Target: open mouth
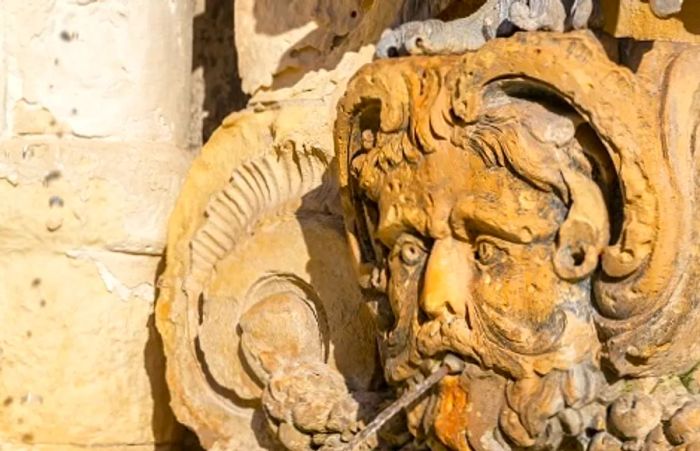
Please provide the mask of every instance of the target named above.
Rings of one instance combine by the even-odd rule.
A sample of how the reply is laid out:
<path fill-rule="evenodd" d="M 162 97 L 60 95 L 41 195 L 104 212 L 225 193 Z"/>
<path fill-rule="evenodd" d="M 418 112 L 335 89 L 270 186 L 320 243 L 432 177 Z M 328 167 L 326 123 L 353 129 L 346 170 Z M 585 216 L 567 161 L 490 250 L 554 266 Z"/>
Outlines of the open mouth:
<path fill-rule="evenodd" d="M 431 436 L 444 443 L 459 447 L 473 427 L 479 437 L 483 436 L 485 427 L 494 428 L 498 423 L 498 415 L 503 399 L 505 379 L 502 374 L 496 374 L 480 353 L 481 347 L 466 319 L 455 316 L 448 316 L 429 320 L 392 331 L 392 346 L 385 348 L 384 364 L 387 380 L 397 388 L 397 399 L 384 411 L 380 412 L 370 424 L 374 429 L 367 428 L 369 435 L 375 435 L 390 418 L 401 410 L 406 411 L 408 432 L 420 442 Z M 489 409 L 490 414 L 484 414 L 483 420 L 475 413 L 469 413 L 473 410 Z"/>
<path fill-rule="evenodd" d="M 473 333 L 465 320 L 454 316 L 426 321 L 421 324 L 414 323 L 410 326 L 397 327 L 388 334 L 383 343 L 383 362 L 386 378 L 390 384 L 400 387 L 400 391 L 410 390 L 441 366 L 446 358 L 452 361 L 456 359 L 477 365 L 483 365 L 482 359 L 477 351 L 472 339 Z"/>
<path fill-rule="evenodd" d="M 363 445 L 374 437 L 384 425 L 394 417 L 399 412 L 410 407 L 415 402 L 423 395 L 440 382 L 446 376 L 450 374 L 460 374 L 464 368 L 464 362 L 461 358 L 451 354 L 447 354 L 442 360 L 440 364 L 427 376 L 423 375 L 420 371 L 415 374 L 406 381 L 406 389 L 402 395 L 381 412 L 361 431 L 357 434 L 345 449 L 347 451 L 352 451 L 358 449 L 362 449 Z"/>

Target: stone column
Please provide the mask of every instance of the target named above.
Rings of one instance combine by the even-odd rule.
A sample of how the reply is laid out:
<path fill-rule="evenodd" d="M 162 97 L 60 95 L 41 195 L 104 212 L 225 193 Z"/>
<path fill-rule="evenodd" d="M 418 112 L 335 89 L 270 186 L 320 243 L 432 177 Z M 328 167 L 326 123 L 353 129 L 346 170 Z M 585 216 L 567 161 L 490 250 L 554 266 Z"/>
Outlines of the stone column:
<path fill-rule="evenodd" d="M 163 256 L 166 222 L 192 154 L 187 149 L 189 131 L 192 5 L 188 0 L 136 1 L 46 0 L 6 0 L 0 3 L 0 282 L 0 449 L 70 450 L 87 448 L 144 450 L 165 449 L 179 441 L 180 429 L 173 417 L 163 375 L 163 355 L 152 317 L 157 277 Z"/>

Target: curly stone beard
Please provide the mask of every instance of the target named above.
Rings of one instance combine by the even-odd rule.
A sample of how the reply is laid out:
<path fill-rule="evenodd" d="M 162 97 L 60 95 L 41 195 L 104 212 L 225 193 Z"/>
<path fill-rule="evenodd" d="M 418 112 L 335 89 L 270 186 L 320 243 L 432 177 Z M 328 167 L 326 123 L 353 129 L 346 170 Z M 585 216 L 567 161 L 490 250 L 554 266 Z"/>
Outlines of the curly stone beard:
<path fill-rule="evenodd" d="M 468 318 L 447 317 L 430 319 L 420 308 L 420 295 L 428 253 L 411 247 L 410 239 L 398 251 L 390 252 L 387 262 L 386 296 L 395 317 L 393 328 L 387 329 L 381 342 L 386 380 L 409 389 L 435 368 L 446 353 L 457 355 L 465 360 L 465 369 L 462 374 L 445 378 L 438 388 L 413 408 L 408 415 L 410 432 L 419 439 L 437 440 L 453 449 L 463 449 L 468 438 L 475 441 L 469 447 L 482 450 L 485 443 L 497 443 L 506 449 L 512 445 L 544 447 L 558 446 L 564 438 L 582 434 L 585 428 L 604 415 L 604 408 L 593 403 L 602 385 L 601 373 L 591 360 L 594 356 L 587 351 L 588 358 L 552 369 L 543 374 L 525 370 L 521 360 L 529 358 L 509 349 L 504 335 L 494 341 L 493 325 L 504 321 L 503 317 L 492 318 L 478 307 L 469 309 Z M 581 312 L 568 311 L 588 300 L 589 283 L 585 280 L 572 288 L 568 304 L 551 315 L 555 334 L 546 338 L 540 330 L 539 342 L 545 345 L 540 353 L 553 360 L 560 350 L 555 346 L 567 324 L 575 328 L 583 327 L 574 317 Z M 522 330 L 523 326 L 507 320 L 509 325 Z"/>
<path fill-rule="evenodd" d="M 557 237 L 566 212 L 556 195 L 533 188 L 504 168 L 486 170 L 478 156 L 446 153 L 427 156 L 424 165 L 418 165 L 410 172 L 398 172 L 395 179 L 389 176 L 384 187 L 377 190 L 379 202 L 374 224 L 368 224 L 381 248 L 381 267 L 375 271 L 375 283 L 384 293 L 381 349 L 386 381 L 406 389 L 431 373 L 448 352 L 463 359 L 471 371 L 443 382 L 437 392 L 418 405 L 409 416 L 411 431 L 417 438 L 429 438 L 433 431 L 442 442 L 460 450 L 459 440 L 469 434 L 507 441 L 530 447 L 539 441 L 550 443 L 564 435 L 543 433 L 563 428 L 555 416 L 574 405 L 588 404 L 597 391 L 592 361 L 597 355 L 598 344 L 591 315 L 590 275 L 574 281 L 563 278 L 554 270 L 553 261 L 559 254 Z M 444 411 L 443 405 L 455 406 L 455 399 L 463 399 L 463 411 Z M 472 418 L 470 412 L 474 410 L 484 413 L 481 418 Z M 458 167 L 454 172 L 444 169 L 448 162 Z M 493 201 L 493 192 L 501 193 L 498 202 Z M 390 188 L 401 183 L 406 187 L 402 190 Z M 473 388 L 487 383 L 491 389 Z M 366 212 L 375 207 L 368 203 Z"/>

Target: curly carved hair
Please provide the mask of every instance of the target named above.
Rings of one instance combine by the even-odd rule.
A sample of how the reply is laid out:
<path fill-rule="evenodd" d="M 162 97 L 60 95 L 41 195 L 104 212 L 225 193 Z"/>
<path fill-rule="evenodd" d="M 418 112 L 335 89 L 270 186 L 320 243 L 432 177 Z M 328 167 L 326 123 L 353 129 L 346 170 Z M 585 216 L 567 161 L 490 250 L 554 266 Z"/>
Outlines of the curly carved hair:
<path fill-rule="evenodd" d="M 568 204 L 571 199 L 570 189 L 563 175 L 572 170 L 590 178 L 592 169 L 581 147 L 575 139 L 576 121 L 571 116 L 552 111 L 535 102 L 522 100 L 513 100 L 503 105 L 497 105 L 485 111 L 476 123 L 461 127 L 455 127 L 450 141 L 444 141 L 444 145 L 455 145 L 469 152 L 475 152 L 488 167 L 503 167 L 511 169 L 514 174 L 540 190 L 553 192 Z M 365 130 L 362 136 L 363 146 L 367 152 L 356 154 L 351 163 L 353 174 L 360 188 L 371 200 L 376 200 L 388 174 L 402 167 L 417 165 L 426 153 L 431 153 L 416 140 L 412 140 L 406 132 L 383 134 Z"/>

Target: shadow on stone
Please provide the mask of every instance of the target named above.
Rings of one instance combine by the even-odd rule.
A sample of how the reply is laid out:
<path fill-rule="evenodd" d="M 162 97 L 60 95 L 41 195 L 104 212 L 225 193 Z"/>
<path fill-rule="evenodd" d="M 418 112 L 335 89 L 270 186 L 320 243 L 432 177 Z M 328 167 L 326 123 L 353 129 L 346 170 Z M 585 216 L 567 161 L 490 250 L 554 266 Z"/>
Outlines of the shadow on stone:
<path fill-rule="evenodd" d="M 204 11 L 193 19 L 193 38 L 192 69 L 195 86 L 197 82 L 197 71 L 202 70 L 201 81 L 204 86 L 194 87 L 204 92 L 195 93 L 194 98 L 198 102 L 198 97 L 203 96 L 200 117 L 193 117 L 193 121 L 202 121 L 202 135 L 200 144 L 206 141 L 227 115 L 246 106 L 248 98 L 242 91 L 238 68 L 237 57 L 234 39 L 234 9 L 232 0 L 206 0 Z"/>
<path fill-rule="evenodd" d="M 165 359 L 162 340 L 155 326 L 155 313 L 151 313 L 147 321 L 148 339 L 144 348 L 144 357 L 145 367 L 149 380 L 153 402 L 153 410 L 151 420 L 151 426 L 155 442 L 158 449 L 167 449 L 191 451 L 203 451 L 193 433 L 177 422 L 170 407 L 170 397 L 165 377 Z M 165 268 L 165 254 L 159 262 L 154 278 L 155 300 L 159 297 L 158 281 Z"/>

